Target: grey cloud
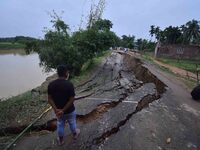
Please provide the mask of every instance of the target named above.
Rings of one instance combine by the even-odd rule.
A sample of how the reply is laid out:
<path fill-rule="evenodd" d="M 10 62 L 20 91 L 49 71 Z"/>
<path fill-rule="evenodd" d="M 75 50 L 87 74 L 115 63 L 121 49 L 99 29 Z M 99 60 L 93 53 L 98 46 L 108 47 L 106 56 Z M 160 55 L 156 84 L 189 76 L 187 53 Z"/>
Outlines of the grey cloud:
<path fill-rule="evenodd" d="M 200 0 L 194 0 L 191 1 L 187 0 L 166 0 L 168 1 L 160 0 L 107 0 L 106 8 L 104 13 L 104 17 L 109 19 L 114 23 L 113 29 L 118 35 L 127 34 L 136 35 L 137 38 L 149 38 L 149 28 L 151 24 L 157 25 L 163 28 L 170 25 L 178 26 L 185 23 L 191 19 L 195 19 L 200 20 Z M 38 37 L 43 35 L 43 27 L 51 27 L 50 18 L 47 12 L 54 10 L 59 13 L 64 10 L 63 18 L 70 26 L 72 30 L 77 29 L 80 23 L 82 13 L 84 13 L 84 19 L 86 18 L 89 11 L 89 7 L 91 0 L 73 0 L 75 1 L 67 0 L 13 0 L 0 0 L 0 37 L 21 35 Z"/>

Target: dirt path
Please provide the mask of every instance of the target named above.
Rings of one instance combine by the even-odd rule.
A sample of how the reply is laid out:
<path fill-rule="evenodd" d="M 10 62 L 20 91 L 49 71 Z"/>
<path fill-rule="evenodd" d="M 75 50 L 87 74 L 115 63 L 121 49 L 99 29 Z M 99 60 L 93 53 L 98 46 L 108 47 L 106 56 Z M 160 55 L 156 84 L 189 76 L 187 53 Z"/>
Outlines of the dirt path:
<path fill-rule="evenodd" d="M 176 67 L 166 64 L 163 63 L 157 60 L 153 59 L 154 62 L 159 65 L 168 69 L 174 73 L 175 74 L 179 75 L 183 77 L 197 79 L 197 75 L 193 73 L 183 69 Z"/>
<path fill-rule="evenodd" d="M 123 150 L 130 150 L 134 149 L 139 150 L 174 150 L 178 149 L 185 150 L 196 150 L 200 149 L 200 114 L 199 103 L 192 100 L 188 92 L 178 83 L 170 77 L 150 64 L 142 64 L 139 59 L 135 58 L 129 54 L 113 52 L 106 60 L 104 64 L 100 67 L 99 71 L 94 74 L 91 79 L 75 89 L 77 95 L 93 93 L 91 96 L 79 101 L 75 103 L 77 114 L 78 126 L 81 130 L 81 134 L 77 141 L 72 141 L 71 135 L 67 126 L 66 131 L 65 144 L 62 146 L 58 146 L 56 142 L 56 132 L 48 132 L 41 134 L 41 132 L 37 132 L 24 136 L 16 145 L 13 149 L 21 150 L 32 149 L 72 149 L 76 150 L 83 149 Z"/>

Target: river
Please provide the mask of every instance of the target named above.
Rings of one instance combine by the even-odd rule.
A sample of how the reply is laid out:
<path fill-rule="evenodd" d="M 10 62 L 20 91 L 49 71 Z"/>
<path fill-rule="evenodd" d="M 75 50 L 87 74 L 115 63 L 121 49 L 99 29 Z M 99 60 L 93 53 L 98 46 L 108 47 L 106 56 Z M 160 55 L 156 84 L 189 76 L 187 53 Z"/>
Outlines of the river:
<path fill-rule="evenodd" d="M 53 72 L 47 73 L 44 72 L 42 67 L 39 66 L 39 57 L 36 53 L 28 55 L 25 54 L 24 50 L 0 50 L 0 99 L 3 99 L 18 95 L 24 92 L 32 89 L 38 86 L 43 82 L 44 82 L 47 77 L 53 74 Z"/>

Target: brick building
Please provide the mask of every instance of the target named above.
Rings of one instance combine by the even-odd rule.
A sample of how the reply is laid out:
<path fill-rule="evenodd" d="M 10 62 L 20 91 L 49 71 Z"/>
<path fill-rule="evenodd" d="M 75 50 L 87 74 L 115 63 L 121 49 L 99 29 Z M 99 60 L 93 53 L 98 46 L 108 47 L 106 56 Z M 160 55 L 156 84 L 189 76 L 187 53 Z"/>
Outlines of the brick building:
<path fill-rule="evenodd" d="M 169 45 L 163 45 L 159 42 L 158 41 L 155 51 L 155 57 L 165 57 L 178 59 L 177 58 L 183 59 L 198 60 L 200 61 L 200 46 L 198 45 L 183 45 L 179 44 Z"/>

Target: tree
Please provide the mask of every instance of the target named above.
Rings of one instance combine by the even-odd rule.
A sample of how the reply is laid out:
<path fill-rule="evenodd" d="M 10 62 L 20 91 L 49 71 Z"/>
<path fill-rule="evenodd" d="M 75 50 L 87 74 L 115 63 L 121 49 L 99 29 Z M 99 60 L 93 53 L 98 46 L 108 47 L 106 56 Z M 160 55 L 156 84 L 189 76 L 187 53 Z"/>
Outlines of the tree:
<path fill-rule="evenodd" d="M 122 45 L 123 47 L 133 49 L 134 48 L 135 36 L 132 36 L 128 35 L 130 36 L 122 35 L 122 41 L 121 39 Z"/>
<path fill-rule="evenodd" d="M 79 73 L 83 63 L 83 60 L 79 52 L 74 47 L 72 44 L 71 38 L 68 32 L 69 28 L 67 24 L 58 16 L 54 13 L 52 18 L 51 23 L 53 23 L 52 29 L 49 29 L 45 31 L 45 35 L 43 40 L 31 43 L 28 43 L 27 46 L 28 52 L 34 51 L 38 53 L 39 55 L 40 61 L 40 65 L 44 67 L 46 71 L 48 71 L 52 69 L 54 69 L 60 64 L 66 64 L 73 74 L 77 74 Z"/>
<path fill-rule="evenodd" d="M 199 21 L 195 20 L 194 20 L 187 22 L 183 27 L 182 25 L 182 29 L 184 40 L 184 42 L 193 43 L 197 43 L 199 38 L 200 38 L 200 28 Z"/>
<path fill-rule="evenodd" d="M 30 54 L 32 52 L 37 52 L 38 54 L 40 47 L 40 42 L 41 44 L 42 40 L 33 40 L 31 41 L 27 41 L 25 44 L 25 50 L 27 54 Z"/>
<path fill-rule="evenodd" d="M 112 26 L 112 22 L 109 20 L 104 19 L 104 20 L 101 19 L 94 23 L 92 27 L 85 30 L 74 32 L 72 36 L 72 41 L 74 46 L 81 54 L 86 60 L 91 59 L 96 55 L 99 53 L 100 53 L 105 50 L 109 49 L 109 47 L 113 47 L 117 45 L 119 43 L 118 40 L 119 39 L 114 32 L 111 32 L 110 29 Z"/>
<path fill-rule="evenodd" d="M 151 37 L 153 37 L 155 33 L 155 26 L 153 25 L 150 26 L 150 31 L 149 32 Z"/>
<path fill-rule="evenodd" d="M 91 59 L 96 55 L 94 54 L 98 51 L 97 48 L 97 39 L 98 41 L 97 36 L 98 32 L 96 32 L 96 31 L 92 29 L 89 29 L 87 30 L 75 32 L 73 33 L 72 38 L 72 44 L 73 44 L 75 49 L 77 49 L 78 53 L 82 56 L 83 62 L 87 61 L 87 60 Z"/>
<path fill-rule="evenodd" d="M 161 34 L 162 30 L 161 32 L 160 27 L 156 26 L 158 27 L 156 27 L 153 25 L 150 26 L 150 31 L 149 31 L 151 38 L 152 36 L 153 38 L 154 34 L 157 41 L 161 39 L 161 36 L 162 32 Z"/>
<path fill-rule="evenodd" d="M 138 50 L 142 50 L 142 39 L 141 38 L 136 40 L 136 44 L 138 48 Z"/>
<path fill-rule="evenodd" d="M 174 27 L 170 26 L 166 28 L 165 29 L 162 33 L 162 38 L 163 36 L 162 42 L 169 44 L 174 44 L 178 43 L 180 38 L 181 38 L 181 34 L 182 35 L 180 30 L 179 27 Z"/>
<path fill-rule="evenodd" d="M 27 43 L 27 50 L 29 53 L 33 51 L 38 52 L 40 60 L 40 65 L 44 66 L 47 72 L 48 71 L 53 68 L 55 69 L 59 64 L 63 64 L 67 65 L 71 72 L 72 73 L 78 75 L 80 72 L 83 64 L 88 61 L 92 61 L 93 58 L 104 50 L 108 50 L 111 46 L 113 47 L 119 43 L 119 39 L 115 33 L 109 30 L 112 28 L 112 21 L 105 19 L 100 19 L 93 23 L 91 27 L 84 30 L 80 30 L 75 32 L 70 35 L 68 31 L 69 31 L 69 27 L 55 12 L 53 13 L 51 23 L 53 23 L 52 28 L 45 31 L 44 39 L 39 41 L 35 41 L 31 43 Z"/>
<path fill-rule="evenodd" d="M 44 66 L 46 69 L 47 70 L 51 70 L 49 69 L 55 68 L 60 64 L 64 64 L 68 66 L 72 73 L 77 74 L 80 72 L 81 65 L 82 61 L 81 57 L 77 51 L 73 46 L 71 42 L 71 40 L 67 31 L 62 29 L 63 30 L 58 31 L 56 28 L 56 31 L 48 31 L 45 35 L 44 43 L 43 41 L 41 44 L 39 54 L 40 59 L 41 63 L 40 64 Z"/>
<path fill-rule="evenodd" d="M 156 27 L 154 32 L 155 34 L 155 38 L 156 36 L 157 41 L 159 41 L 161 37 L 161 32 L 160 27 Z"/>
<path fill-rule="evenodd" d="M 96 21 L 91 28 L 98 30 L 110 30 L 111 29 L 113 25 L 111 21 L 106 19 L 100 19 Z"/>

